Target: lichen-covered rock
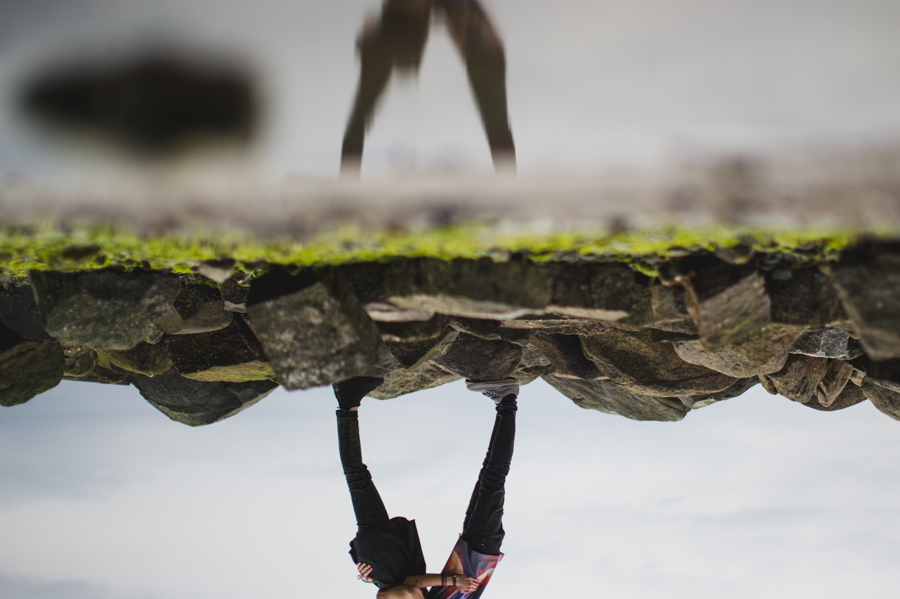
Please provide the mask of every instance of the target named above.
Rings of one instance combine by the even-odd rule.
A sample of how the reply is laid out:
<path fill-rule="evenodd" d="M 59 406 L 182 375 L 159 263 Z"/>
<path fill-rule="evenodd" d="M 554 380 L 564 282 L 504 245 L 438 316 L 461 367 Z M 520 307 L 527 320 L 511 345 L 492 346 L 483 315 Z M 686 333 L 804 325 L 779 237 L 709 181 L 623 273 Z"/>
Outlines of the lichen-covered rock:
<path fill-rule="evenodd" d="M 829 360 L 825 358 L 819 358 L 796 354 L 791 354 L 780 372 L 759 376 L 764 385 L 770 384 L 777 394 L 797 402 L 805 404 L 817 400 L 818 389 L 829 369 Z"/>
<path fill-rule="evenodd" d="M 384 301 L 400 308 L 474 318 L 491 319 L 512 319 L 526 314 L 543 312 L 550 301 L 552 293 L 553 273 L 548 268 L 528 262 L 495 262 L 487 258 L 478 260 L 457 259 L 447 262 L 434 259 L 420 259 L 401 261 L 391 264 L 385 275 L 382 291 Z"/>
<path fill-rule="evenodd" d="M 0 406 L 9 407 L 25 403 L 37 395 L 55 387 L 62 380 L 64 369 L 64 356 L 60 345 L 54 342 L 21 339 L 16 333 L 0 325 Z"/>
<path fill-rule="evenodd" d="M 320 278 L 314 273 L 306 272 L 296 276 L 276 272 L 256 280 L 252 286 L 248 302 L 249 321 L 280 382 L 289 390 L 310 388 L 354 377 L 374 373 L 379 354 L 378 344 L 382 343 L 377 328 L 338 273 L 333 271 Z"/>
<path fill-rule="evenodd" d="M 0 324 L 4 325 L 24 339 L 51 341 L 56 340 L 47 333 L 42 322 L 40 310 L 35 301 L 31 285 L 25 285 L 13 285 L 8 288 L 0 287 Z"/>
<path fill-rule="evenodd" d="M 531 344 L 542 352 L 553 367 L 555 376 L 593 380 L 602 376 L 596 365 L 584 355 L 580 338 L 574 335 L 565 335 L 534 333 L 531 339 Z"/>
<path fill-rule="evenodd" d="M 173 302 L 182 288 L 178 278 L 170 274 L 141 270 L 128 271 L 101 270 L 75 273 L 47 272 L 31 271 L 30 276 L 46 331 L 63 342 L 73 345 L 83 345 L 98 349 L 128 350 L 143 340 L 158 337 L 164 320 L 172 308 Z"/>
<path fill-rule="evenodd" d="M 750 334 L 739 342 L 711 351 L 705 350 L 701 341 L 676 341 L 671 344 L 679 357 L 689 363 L 696 364 L 735 378 L 747 378 L 777 372 L 783 367 L 787 359 L 789 349 L 803 332 L 802 328 L 775 324 L 771 324 Z"/>
<path fill-rule="evenodd" d="M 689 409 L 677 398 L 653 397 L 633 393 L 608 380 L 593 380 L 589 381 L 558 377 L 550 374 L 542 377 L 549 384 L 582 408 L 595 410 L 609 414 L 620 415 L 633 420 L 654 421 L 677 421 L 682 419 Z"/>
<path fill-rule="evenodd" d="M 385 383 L 370 393 L 369 396 L 380 400 L 391 399 L 403 395 L 421 390 L 435 387 L 458 380 L 462 377 L 456 374 L 449 373 L 428 361 L 424 361 L 410 368 L 401 368 L 395 369 L 383 375 Z"/>
<path fill-rule="evenodd" d="M 425 321 L 403 321 L 381 322 L 375 321 L 383 342 L 412 343 L 436 339 L 445 333 L 450 323 L 450 317 L 443 315 L 435 315 Z"/>
<path fill-rule="evenodd" d="M 773 322 L 783 324 L 816 327 L 826 327 L 846 321 L 847 317 L 828 276 L 815 266 L 803 268 L 782 268 L 774 270 L 766 274 L 766 285 L 771 301 L 771 317 Z"/>
<path fill-rule="evenodd" d="M 520 362 L 523 353 L 522 346 L 502 340 L 487 340 L 460 332 L 452 342 L 441 347 L 431 359 L 433 363 L 446 371 L 471 380 L 486 381 L 503 379 L 511 376 Z"/>
<path fill-rule="evenodd" d="M 192 284 L 184 287 L 174 302 L 174 307 L 182 321 L 181 329 L 171 334 L 180 335 L 186 335 L 211 332 L 226 328 L 232 321 L 234 312 L 226 311 L 224 300 L 218 288 L 203 284 Z"/>
<path fill-rule="evenodd" d="M 900 392 L 877 384 L 867 377 L 862 386 L 862 392 L 879 411 L 896 420 L 900 420 Z"/>
<path fill-rule="evenodd" d="M 835 288 L 855 331 L 867 353 L 873 360 L 885 360 L 900 357 L 900 253 L 890 253 L 877 250 L 862 249 L 857 252 L 849 252 L 834 271 L 832 276 Z"/>
<path fill-rule="evenodd" d="M 165 343 L 150 344 L 142 342 L 129 350 L 100 350 L 98 354 L 104 357 L 111 364 L 127 372 L 149 376 L 153 376 L 166 373 L 172 366 L 169 356 L 168 348 Z"/>
<path fill-rule="evenodd" d="M 733 267 L 721 264 L 699 272 L 694 280 L 685 279 L 686 298 L 688 310 L 697 327 L 704 345 L 707 349 L 714 350 L 737 342 L 771 322 L 771 306 L 764 279 L 753 267 Z"/>
<path fill-rule="evenodd" d="M 276 383 L 265 380 L 245 382 L 207 382 L 191 380 L 173 372 L 162 376 L 154 377 L 135 376 L 133 384 L 148 402 L 171 419 L 193 427 L 215 423 L 230 417 L 260 401 L 278 387 Z"/>
<path fill-rule="evenodd" d="M 273 379 L 275 375 L 256 337 L 240 315 L 226 328 L 211 332 L 188 335 L 173 336 L 166 339 L 164 344 L 168 351 L 167 355 L 171 362 L 183 377 L 203 381 L 223 381 L 238 382 Z"/>
<path fill-rule="evenodd" d="M 611 331 L 605 334 L 580 339 L 585 355 L 594 362 L 601 374 L 633 393 L 658 397 L 672 397 L 704 395 L 725 390 L 736 382 L 736 378 L 727 376 L 704 367 L 686 362 L 679 357 L 670 343 L 653 343 L 649 331 L 644 330 L 636 333 L 621 331 Z"/>

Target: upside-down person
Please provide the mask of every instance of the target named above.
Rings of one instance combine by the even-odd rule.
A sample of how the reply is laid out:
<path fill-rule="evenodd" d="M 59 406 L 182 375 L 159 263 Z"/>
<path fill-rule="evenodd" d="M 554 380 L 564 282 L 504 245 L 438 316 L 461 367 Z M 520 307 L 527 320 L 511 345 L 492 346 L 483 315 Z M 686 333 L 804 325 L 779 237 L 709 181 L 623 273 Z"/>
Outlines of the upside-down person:
<path fill-rule="evenodd" d="M 358 526 L 357 534 L 350 544 L 350 554 L 359 572 L 359 578 L 378 587 L 376 599 L 450 599 L 464 596 L 475 599 L 481 596 L 503 554 L 499 551 L 505 534 L 502 525 L 505 480 L 509 470 L 514 447 L 515 423 L 519 385 L 515 379 L 485 382 L 466 381 L 468 388 L 490 397 L 496 405 L 495 422 L 487 453 L 468 507 L 460 536 L 440 574 L 427 572 L 415 521 L 400 517 L 390 518 L 362 457 L 358 421 L 358 410 L 363 397 L 383 383 L 383 379 L 376 377 L 357 377 L 333 385 L 339 405 L 337 416 L 340 454 Z"/>

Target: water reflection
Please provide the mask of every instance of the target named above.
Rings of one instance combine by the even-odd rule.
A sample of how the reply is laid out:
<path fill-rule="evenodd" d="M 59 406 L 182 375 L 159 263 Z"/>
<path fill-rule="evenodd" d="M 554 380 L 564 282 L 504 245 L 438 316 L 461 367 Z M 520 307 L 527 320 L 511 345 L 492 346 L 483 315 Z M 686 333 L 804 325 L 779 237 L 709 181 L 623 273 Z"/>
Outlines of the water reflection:
<path fill-rule="evenodd" d="M 466 67 L 469 81 L 481 118 L 495 167 L 515 169 L 515 148 L 508 120 L 506 90 L 506 63 L 502 42 L 483 8 L 477 0 L 385 0 L 380 17 L 365 24 L 357 43 L 361 66 L 358 88 L 343 140 L 341 159 L 341 174 L 357 174 L 361 164 L 366 131 L 373 121 L 377 105 L 394 71 L 415 73 L 419 69 L 433 19 L 445 20 L 453 42 Z"/>

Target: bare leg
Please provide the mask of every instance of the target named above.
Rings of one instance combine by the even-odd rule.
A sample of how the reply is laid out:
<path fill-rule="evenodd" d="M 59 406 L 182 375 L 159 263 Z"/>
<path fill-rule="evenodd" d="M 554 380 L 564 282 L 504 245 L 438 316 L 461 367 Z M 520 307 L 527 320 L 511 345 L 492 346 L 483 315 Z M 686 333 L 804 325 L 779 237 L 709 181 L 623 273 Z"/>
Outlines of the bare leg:
<path fill-rule="evenodd" d="M 394 68 L 417 70 L 427 39 L 430 20 L 430 3 L 426 0 L 389 0 L 383 7 L 380 19 L 376 24 L 368 26 L 363 32 L 358 43 L 361 62 L 359 86 L 343 140 L 341 166 L 342 174 L 357 174 L 361 164 L 365 134 L 373 119 L 377 103 L 386 88 Z"/>
<path fill-rule="evenodd" d="M 486 134 L 495 167 L 499 168 L 509 166 L 515 169 L 515 148 L 508 120 L 505 74 L 505 56 L 502 42 L 479 3 L 475 0 L 469 0 L 461 5 L 450 0 L 441 0 L 441 6 L 447 14 L 451 35 L 460 54 L 465 62 L 470 83 Z"/>

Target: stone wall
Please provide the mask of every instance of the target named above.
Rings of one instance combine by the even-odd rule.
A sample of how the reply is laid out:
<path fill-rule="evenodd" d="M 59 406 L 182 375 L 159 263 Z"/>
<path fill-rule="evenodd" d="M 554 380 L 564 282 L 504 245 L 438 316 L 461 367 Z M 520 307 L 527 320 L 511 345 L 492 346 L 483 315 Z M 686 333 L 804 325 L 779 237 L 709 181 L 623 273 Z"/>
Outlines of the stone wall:
<path fill-rule="evenodd" d="M 305 389 L 363 375 L 381 375 L 386 382 L 370 396 L 388 399 L 462 378 L 483 381 L 514 377 L 523 385 L 540 377 L 580 407 L 640 420 L 680 420 L 691 410 L 736 397 L 755 385 L 815 410 L 836 411 L 868 400 L 891 418 L 900 418 L 900 244 L 867 242 L 828 259 L 800 253 L 696 252 L 662 262 L 652 277 L 617 262 L 584 259 L 536 263 L 523 257 L 509 261 L 412 259 L 317 268 L 262 265 L 256 273 L 222 273 L 218 283 L 199 274 L 183 275 L 147 270 L 101 270 L 70 273 L 38 272 L 0 288 L 0 405 L 19 405 L 65 380 L 136 386 L 144 398 L 173 420 L 194 426 L 221 421 L 256 403 L 278 387 Z"/>

